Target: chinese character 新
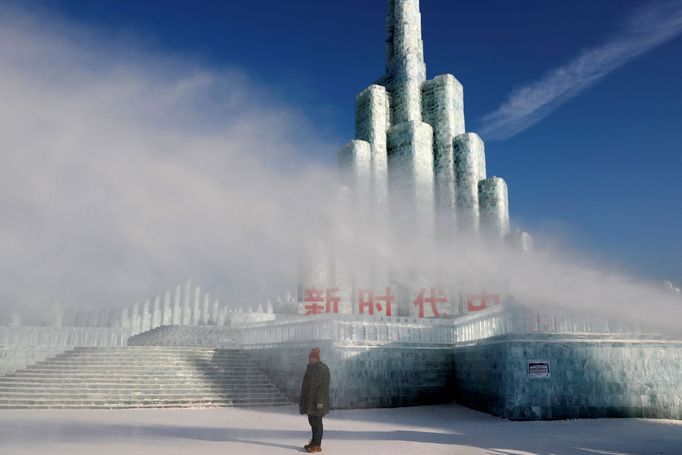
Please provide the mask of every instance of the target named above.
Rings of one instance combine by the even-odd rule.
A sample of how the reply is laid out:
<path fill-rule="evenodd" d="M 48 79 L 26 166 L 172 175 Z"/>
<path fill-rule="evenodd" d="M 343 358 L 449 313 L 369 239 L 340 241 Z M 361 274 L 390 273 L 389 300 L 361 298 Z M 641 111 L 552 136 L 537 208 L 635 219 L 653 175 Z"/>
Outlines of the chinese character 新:
<path fill-rule="evenodd" d="M 305 311 L 304 315 L 307 316 L 325 313 L 339 313 L 339 306 L 340 298 L 337 294 L 340 290 L 337 288 L 329 288 L 325 290 L 314 288 L 309 288 L 305 290 L 304 300 L 305 306 Z"/>

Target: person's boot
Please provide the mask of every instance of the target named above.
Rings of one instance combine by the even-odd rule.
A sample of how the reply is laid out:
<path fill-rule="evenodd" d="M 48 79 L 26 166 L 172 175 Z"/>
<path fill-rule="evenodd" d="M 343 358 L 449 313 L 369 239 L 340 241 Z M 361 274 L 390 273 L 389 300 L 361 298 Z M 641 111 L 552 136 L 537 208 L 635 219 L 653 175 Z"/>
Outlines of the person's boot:
<path fill-rule="evenodd" d="M 311 445 L 307 448 L 306 449 L 308 453 L 317 453 L 322 451 L 321 446 L 315 445 Z"/>
<path fill-rule="evenodd" d="M 308 442 L 309 443 L 303 446 L 305 447 L 303 447 L 306 451 L 313 445 L 312 443 L 312 439 Z"/>

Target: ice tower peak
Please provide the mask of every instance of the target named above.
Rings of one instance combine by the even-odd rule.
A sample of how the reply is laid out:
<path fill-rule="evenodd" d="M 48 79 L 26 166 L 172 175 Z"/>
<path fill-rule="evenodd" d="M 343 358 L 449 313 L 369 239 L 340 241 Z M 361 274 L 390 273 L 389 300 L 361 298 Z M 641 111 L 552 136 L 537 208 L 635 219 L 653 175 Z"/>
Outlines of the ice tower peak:
<path fill-rule="evenodd" d="M 408 81 L 421 82 L 426 81 L 426 71 L 424 58 L 419 0 L 388 0 L 386 51 L 386 74 L 383 78 L 389 87 L 395 83 Z"/>

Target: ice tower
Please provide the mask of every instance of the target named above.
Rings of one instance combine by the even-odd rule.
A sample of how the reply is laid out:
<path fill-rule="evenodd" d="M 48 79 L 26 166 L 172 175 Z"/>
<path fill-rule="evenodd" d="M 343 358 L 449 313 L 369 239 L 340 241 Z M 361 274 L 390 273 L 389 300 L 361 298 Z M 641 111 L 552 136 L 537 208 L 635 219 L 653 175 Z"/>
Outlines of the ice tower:
<path fill-rule="evenodd" d="M 484 143 L 476 133 L 466 133 L 463 106 L 463 87 L 453 75 L 447 74 L 427 79 L 421 28 L 420 0 L 388 0 L 386 51 L 386 74 L 356 96 L 356 138 L 339 151 L 339 160 L 345 176 L 344 183 L 353 195 L 357 210 L 374 221 L 373 231 L 403 239 L 410 239 L 415 247 L 434 240 L 447 241 L 458 231 L 476 235 L 483 233 L 502 239 L 509 235 L 507 184 L 498 177 L 486 178 Z M 388 273 L 385 265 L 373 264 L 374 285 Z M 402 281 L 404 277 L 390 276 L 391 282 Z M 393 244 L 394 248 L 404 246 Z"/>

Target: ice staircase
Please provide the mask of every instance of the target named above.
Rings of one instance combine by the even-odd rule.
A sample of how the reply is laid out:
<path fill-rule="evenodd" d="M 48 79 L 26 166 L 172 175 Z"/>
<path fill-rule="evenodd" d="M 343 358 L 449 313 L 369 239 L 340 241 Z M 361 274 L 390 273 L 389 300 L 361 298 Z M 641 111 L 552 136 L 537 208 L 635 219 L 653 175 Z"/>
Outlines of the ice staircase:
<path fill-rule="evenodd" d="M 290 404 L 289 400 L 275 387 L 265 373 L 259 370 L 244 350 L 229 348 L 221 349 L 196 346 L 129 346 L 114 348 L 83 347 L 74 349 L 18 371 L 0 377 L 0 409 L 35 408 L 157 408 L 259 406 L 273 406 Z"/>

